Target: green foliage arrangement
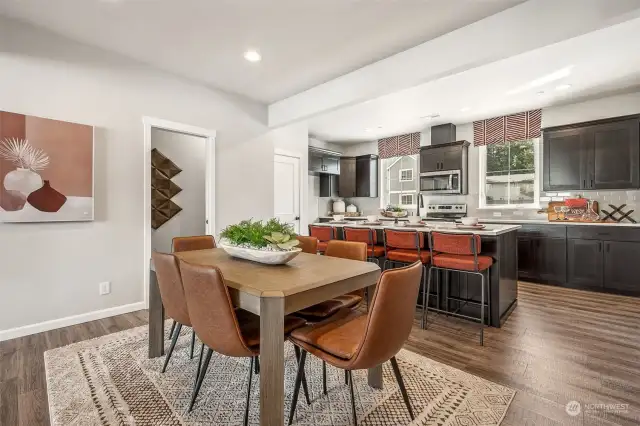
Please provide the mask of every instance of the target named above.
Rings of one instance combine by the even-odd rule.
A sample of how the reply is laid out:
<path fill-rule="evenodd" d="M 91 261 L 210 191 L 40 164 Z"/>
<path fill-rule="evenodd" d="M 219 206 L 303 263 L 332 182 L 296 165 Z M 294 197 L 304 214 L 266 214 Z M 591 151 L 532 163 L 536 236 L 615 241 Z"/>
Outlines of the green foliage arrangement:
<path fill-rule="evenodd" d="M 292 225 L 281 223 L 278 219 L 272 218 L 266 222 L 260 221 L 255 221 L 251 219 L 242 221 L 240 223 L 228 226 L 221 233 L 221 237 L 228 241 L 232 245 L 257 249 L 268 249 L 284 251 L 288 251 L 296 247 L 299 243 L 295 237 L 296 235 Z"/>
<path fill-rule="evenodd" d="M 394 206 L 390 204 L 386 207 L 386 211 L 395 212 L 402 212 L 406 210 L 398 206 Z"/>

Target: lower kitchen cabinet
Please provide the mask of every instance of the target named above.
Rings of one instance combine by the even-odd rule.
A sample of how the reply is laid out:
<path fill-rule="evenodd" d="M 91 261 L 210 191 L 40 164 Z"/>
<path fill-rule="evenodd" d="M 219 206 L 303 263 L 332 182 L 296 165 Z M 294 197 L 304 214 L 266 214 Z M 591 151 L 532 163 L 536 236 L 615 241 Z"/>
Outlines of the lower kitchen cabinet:
<path fill-rule="evenodd" d="M 541 282 L 562 285 L 566 280 L 566 271 L 567 267 L 566 256 L 566 240 L 563 238 L 553 238 L 522 236 L 518 236 L 518 278 L 524 280 L 541 281 Z"/>
<path fill-rule="evenodd" d="M 625 292 L 640 293 L 640 242 L 604 241 L 604 287 L 608 290 Z"/>
<path fill-rule="evenodd" d="M 601 289 L 603 286 L 603 255 L 602 250 L 603 246 L 603 242 L 598 240 L 574 239 L 567 240 L 567 255 L 568 263 L 567 286 L 575 288 L 586 288 Z"/>

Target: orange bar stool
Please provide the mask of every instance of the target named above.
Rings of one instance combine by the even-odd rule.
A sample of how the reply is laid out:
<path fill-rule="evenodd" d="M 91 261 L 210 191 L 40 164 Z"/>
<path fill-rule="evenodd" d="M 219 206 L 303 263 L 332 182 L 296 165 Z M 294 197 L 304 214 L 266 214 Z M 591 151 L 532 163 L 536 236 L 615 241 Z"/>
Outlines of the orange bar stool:
<path fill-rule="evenodd" d="M 363 242 L 367 244 L 367 260 L 380 265 L 379 258 L 384 257 L 385 253 L 384 246 L 377 246 L 377 234 L 375 229 L 343 227 L 344 237 L 345 241 L 359 242 Z"/>
<path fill-rule="evenodd" d="M 490 268 L 494 262 L 492 256 L 481 255 L 481 239 L 479 235 L 469 234 L 457 234 L 437 232 L 430 232 L 429 237 L 429 245 L 431 252 L 431 258 L 432 266 L 428 274 L 427 287 L 427 295 L 430 288 L 432 270 L 442 270 L 477 275 L 481 276 L 481 299 L 480 303 L 470 299 L 455 298 L 457 301 L 480 306 L 480 318 L 464 315 L 457 312 L 448 312 L 449 291 L 445 288 L 447 310 L 443 310 L 426 307 L 430 310 L 480 322 L 480 344 L 483 345 L 485 321 L 485 308 L 491 313 L 490 280 Z M 427 321 L 426 313 L 423 309 L 422 327 L 426 329 Z M 449 285 L 447 280 L 445 286 Z"/>
<path fill-rule="evenodd" d="M 326 250 L 328 242 L 335 239 L 335 229 L 330 226 L 325 226 L 309 225 L 309 235 L 318 239 L 317 249 L 319 253 L 323 254 Z"/>

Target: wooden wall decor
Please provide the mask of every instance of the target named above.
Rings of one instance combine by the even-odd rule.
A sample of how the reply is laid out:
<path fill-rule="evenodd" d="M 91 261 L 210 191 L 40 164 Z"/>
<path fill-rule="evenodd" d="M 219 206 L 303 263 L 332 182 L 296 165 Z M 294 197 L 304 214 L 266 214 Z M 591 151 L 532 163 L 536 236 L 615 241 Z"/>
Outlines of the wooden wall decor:
<path fill-rule="evenodd" d="M 171 180 L 183 170 L 156 149 L 154 148 L 151 153 L 151 184 L 152 188 L 151 195 L 151 212 L 152 228 L 156 230 L 176 215 L 183 209 L 170 199 L 182 191 L 180 187 Z"/>

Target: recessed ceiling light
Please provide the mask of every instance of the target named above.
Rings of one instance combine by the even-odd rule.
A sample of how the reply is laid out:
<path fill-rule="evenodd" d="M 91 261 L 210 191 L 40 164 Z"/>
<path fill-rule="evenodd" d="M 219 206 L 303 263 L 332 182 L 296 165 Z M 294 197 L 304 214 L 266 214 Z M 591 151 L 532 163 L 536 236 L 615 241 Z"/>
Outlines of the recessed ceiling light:
<path fill-rule="evenodd" d="M 423 116 L 419 117 L 421 118 L 428 119 L 428 120 L 439 117 L 441 115 L 438 113 L 433 113 Z"/>
<path fill-rule="evenodd" d="M 572 87 L 571 84 L 564 84 L 556 86 L 556 90 L 557 90 L 561 91 L 566 90 Z"/>
<path fill-rule="evenodd" d="M 371 128 L 366 128 L 365 130 L 366 132 L 370 132 L 374 130 Z"/>
<path fill-rule="evenodd" d="M 247 50 L 244 54 L 244 58 L 247 60 L 251 62 L 257 62 L 261 61 L 262 57 L 261 56 L 257 51 L 253 50 Z"/>
<path fill-rule="evenodd" d="M 466 112 L 471 110 L 471 108 L 469 107 L 464 107 L 459 111 L 464 112 Z"/>
<path fill-rule="evenodd" d="M 538 91 L 536 94 L 539 96 L 541 96 L 545 94 L 545 92 L 543 91 Z"/>

